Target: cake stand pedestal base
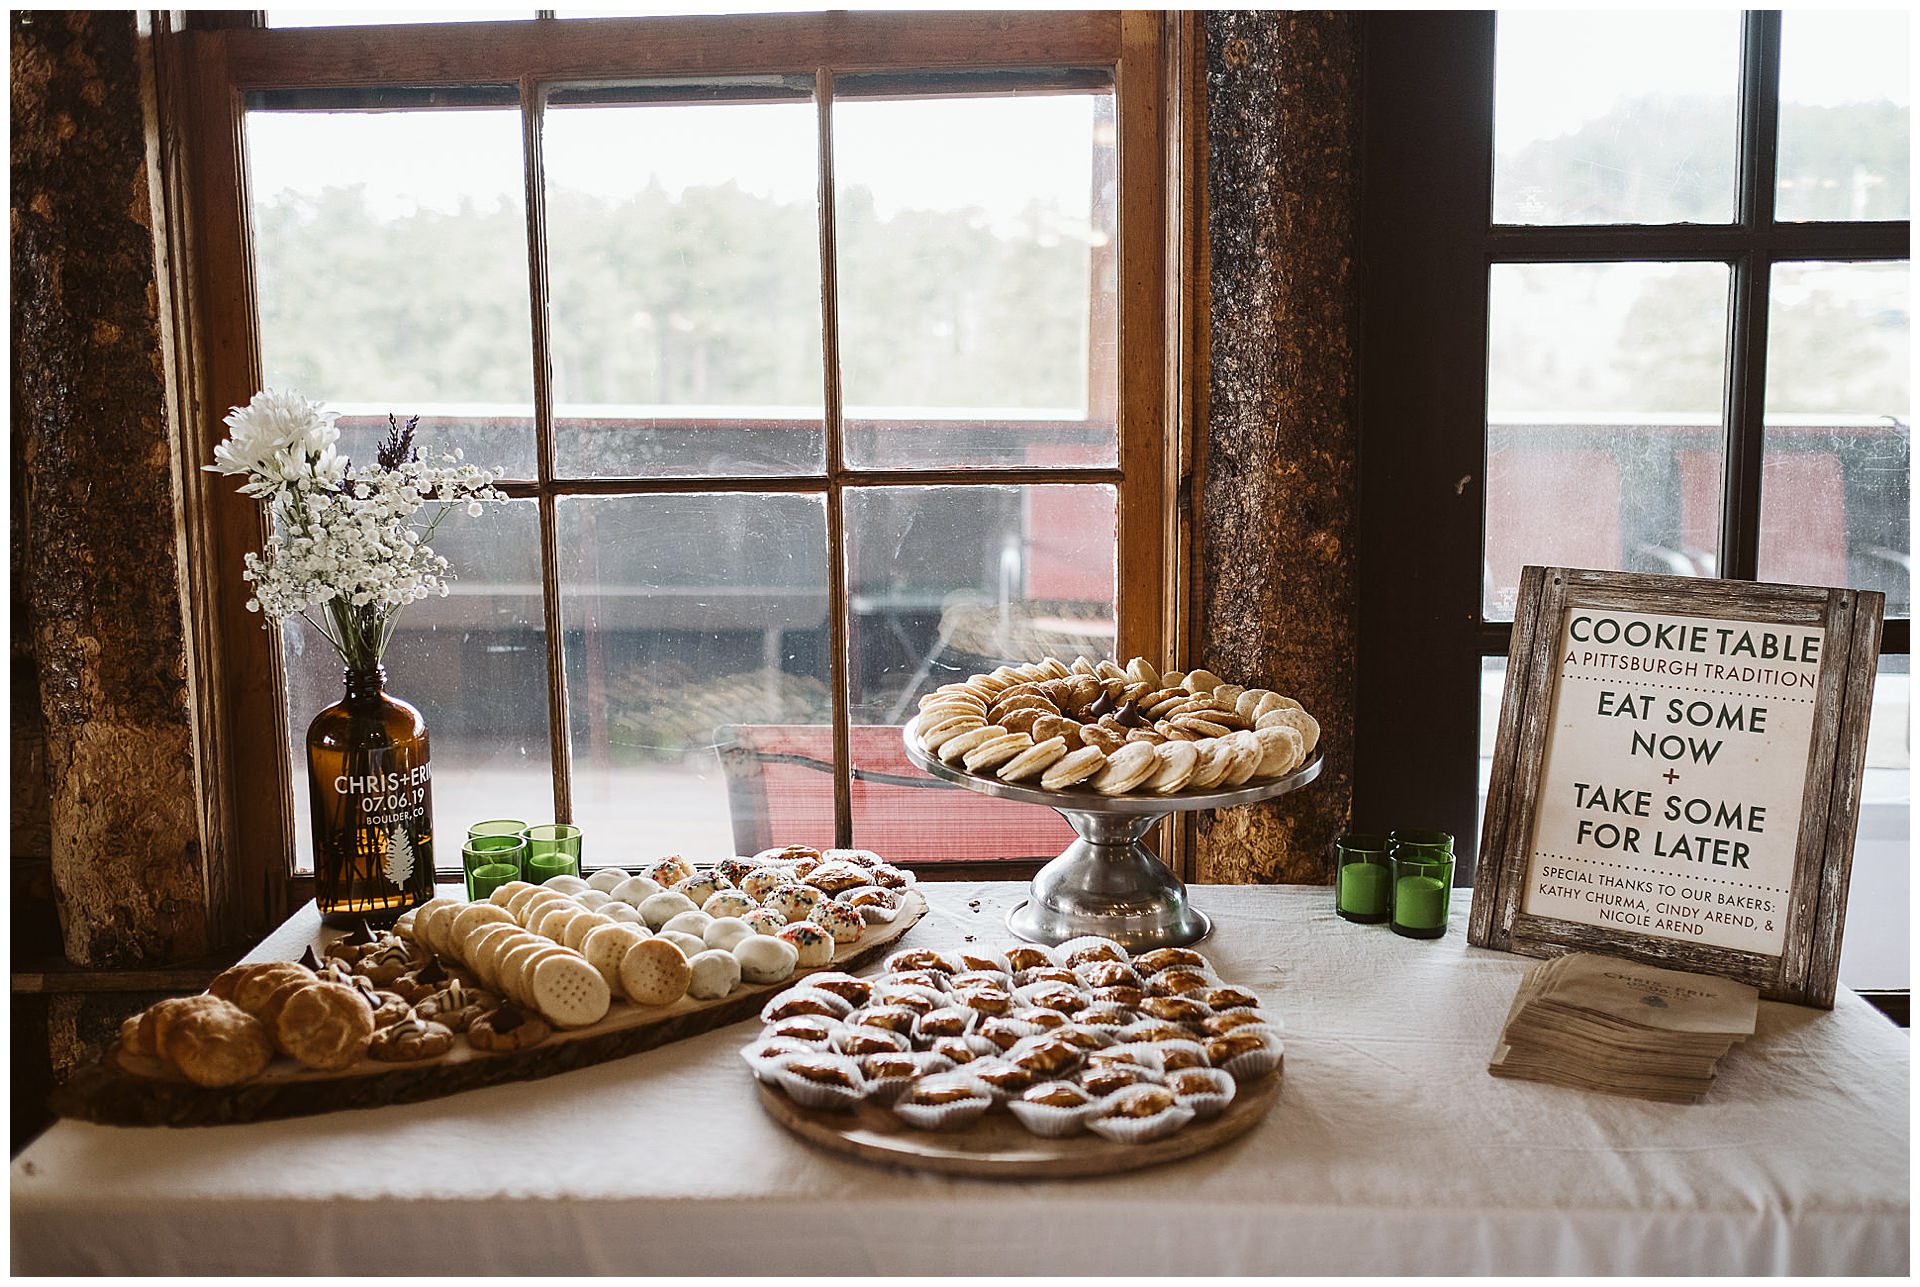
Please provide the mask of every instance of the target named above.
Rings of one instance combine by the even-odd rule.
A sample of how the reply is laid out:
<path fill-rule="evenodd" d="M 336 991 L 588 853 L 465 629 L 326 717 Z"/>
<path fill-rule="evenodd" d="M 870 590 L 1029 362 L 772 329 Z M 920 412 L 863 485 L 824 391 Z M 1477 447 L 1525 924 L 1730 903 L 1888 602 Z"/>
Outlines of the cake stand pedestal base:
<path fill-rule="evenodd" d="M 1108 937 L 1133 954 L 1159 947 L 1190 945 L 1206 937 L 1213 929 L 1207 917 L 1188 902 L 1185 886 L 1142 842 L 1142 837 L 1167 813 L 1120 815 L 1059 808 L 1080 837 L 1038 873 L 1032 883 L 1031 896 L 1008 915 L 1006 924 L 1019 938 L 1052 946 L 1089 933 Z"/>

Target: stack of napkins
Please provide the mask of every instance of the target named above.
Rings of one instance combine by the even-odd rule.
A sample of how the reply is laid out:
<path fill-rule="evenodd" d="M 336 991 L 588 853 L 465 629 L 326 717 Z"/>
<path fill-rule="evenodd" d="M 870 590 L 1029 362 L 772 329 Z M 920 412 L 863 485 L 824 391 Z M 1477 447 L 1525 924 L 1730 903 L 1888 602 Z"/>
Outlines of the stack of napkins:
<path fill-rule="evenodd" d="M 1755 1030 L 1758 996 L 1756 988 L 1720 978 L 1652 967 L 1592 953 L 1573 953 L 1535 965 L 1522 980 L 1488 1070 L 1496 1076 L 1536 1080 L 1613 1094 L 1680 1103 L 1696 1103 L 1713 1082 L 1717 1061 Z"/>

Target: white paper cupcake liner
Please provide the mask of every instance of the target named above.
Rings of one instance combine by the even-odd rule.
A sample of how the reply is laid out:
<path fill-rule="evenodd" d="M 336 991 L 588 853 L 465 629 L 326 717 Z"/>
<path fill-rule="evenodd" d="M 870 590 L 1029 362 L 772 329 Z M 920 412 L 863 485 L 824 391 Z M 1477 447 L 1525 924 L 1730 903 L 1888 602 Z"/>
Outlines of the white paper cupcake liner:
<path fill-rule="evenodd" d="M 867 1055 L 878 1053 L 911 1053 L 915 1045 L 909 1036 L 891 1030 L 861 1025 L 855 1026 L 842 1025 L 831 1034 L 828 1045 L 831 1050 L 855 1058 L 863 1058 Z M 863 1042 L 879 1042 L 886 1050 L 864 1050 L 856 1052 L 846 1049 L 850 1043 Z"/>
<path fill-rule="evenodd" d="M 1130 963 L 1130 958 L 1124 947 L 1112 939 L 1096 935 L 1084 935 L 1059 944 L 1054 950 L 1055 957 L 1061 963 L 1075 968 L 1080 962 L 1074 960 L 1075 955 L 1092 947 L 1103 946 L 1116 955 L 1103 959 L 1113 959 L 1123 963 Z"/>
<path fill-rule="evenodd" d="M 912 1036 L 916 1045 L 924 1047 L 933 1040 L 944 1037 L 968 1037 L 979 1027 L 982 1017 L 977 1011 L 961 1006 L 945 1005 L 919 1017 L 914 1024 Z M 946 1030 L 954 1025 L 959 1025 L 956 1030 Z"/>
<path fill-rule="evenodd" d="M 1017 1098 L 1007 1102 L 1008 1111 L 1031 1133 L 1042 1138 L 1054 1139 L 1065 1138 L 1084 1132 L 1086 1119 L 1097 1107 L 1090 1097 L 1087 1102 L 1072 1107 L 1041 1104 Z"/>
<path fill-rule="evenodd" d="M 1262 1047 L 1233 1057 L 1215 1066 L 1227 1072 L 1240 1082 L 1256 1079 L 1281 1067 L 1284 1056 L 1284 1041 L 1273 1030 L 1250 1026 L 1234 1030 L 1235 1035 L 1242 1033 L 1258 1033 L 1262 1038 Z"/>
<path fill-rule="evenodd" d="M 1176 1103 L 1174 1106 L 1148 1118 L 1105 1117 L 1095 1113 L 1086 1119 L 1086 1129 L 1113 1141 L 1126 1144 L 1139 1144 L 1171 1135 L 1195 1120 L 1195 1112 Z"/>
<path fill-rule="evenodd" d="M 968 1099 L 933 1105 L 911 1103 L 903 1096 L 894 1103 L 892 1110 L 901 1120 L 918 1129 L 927 1130 L 954 1129 L 971 1123 L 984 1114 L 994 1102 L 988 1088 L 962 1075 L 956 1075 L 958 1082 L 970 1092 Z M 955 1079 L 943 1074 L 936 1074 L 919 1080 L 932 1085 L 951 1085 Z"/>
<path fill-rule="evenodd" d="M 843 1019 L 856 1008 L 849 1000 L 824 990 L 803 985 L 788 989 L 772 998 L 762 1009 L 760 1016 L 762 1023 L 770 1024 L 793 1015 L 782 1015 L 778 1013 L 783 1007 L 795 1002 L 804 1001 L 816 1002 L 825 1007 L 825 1016 L 838 1020 Z M 821 1013 L 821 1011 L 805 1011 L 805 1013 Z"/>
<path fill-rule="evenodd" d="M 1178 1103 L 1193 1112 L 1198 1120 L 1216 1116 L 1230 1104 L 1237 1091 L 1237 1084 L 1233 1076 L 1220 1069 L 1208 1068 L 1187 1070 L 1178 1076 L 1204 1077 L 1216 1087 L 1210 1092 L 1175 1092 Z"/>
<path fill-rule="evenodd" d="M 1107 1047 L 1099 1053 L 1099 1058 L 1089 1062 L 1103 1065 L 1121 1062 L 1133 1064 L 1157 1075 L 1164 1072 L 1164 1059 L 1158 1044 L 1150 1042 L 1126 1042 Z"/>
<path fill-rule="evenodd" d="M 1042 965 L 1057 966 L 1060 962 L 1056 952 L 1042 945 L 1021 943 L 1003 953 L 1010 970 L 1017 976 L 1026 970 Z"/>
<path fill-rule="evenodd" d="M 824 1084 L 801 1076 L 792 1071 L 789 1065 L 793 1056 L 781 1063 L 776 1075 L 778 1085 L 793 1101 L 804 1107 L 839 1112 L 852 1112 L 866 1097 L 866 1082 L 850 1059 L 844 1061 L 854 1081 L 852 1088 Z"/>
<path fill-rule="evenodd" d="M 779 1085 L 779 1072 L 788 1058 L 798 1054 L 818 1053 L 811 1048 L 802 1050 L 784 1050 L 773 1053 L 763 1053 L 769 1042 L 757 1041 L 742 1049 L 741 1056 L 757 1080 L 768 1085 Z M 792 1039 L 778 1039 L 784 1042 Z"/>
<path fill-rule="evenodd" d="M 1210 1068 L 1203 1044 L 1196 1040 L 1168 1040 L 1151 1043 L 1159 1056 L 1160 1072 L 1169 1073 L 1185 1068 Z"/>
<path fill-rule="evenodd" d="M 1104 975 L 1110 971 L 1096 971 L 1096 966 L 1114 964 L 1109 962 L 1093 962 L 1074 967 L 1075 975 L 1084 989 L 1109 986 L 1131 986 L 1145 989 L 1145 980 L 1130 966 L 1123 966 L 1124 973 L 1096 984 L 1088 977 L 1090 973 L 1098 972 Z"/>

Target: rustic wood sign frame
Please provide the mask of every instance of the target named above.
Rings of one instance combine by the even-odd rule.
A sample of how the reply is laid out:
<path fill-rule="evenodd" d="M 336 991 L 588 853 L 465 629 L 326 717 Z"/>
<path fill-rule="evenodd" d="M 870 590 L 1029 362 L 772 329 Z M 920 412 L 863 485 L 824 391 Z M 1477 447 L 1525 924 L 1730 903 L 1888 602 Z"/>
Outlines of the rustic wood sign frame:
<path fill-rule="evenodd" d="M 1885 597 L 1874 592 L 1528 566 L 1522 574 L 1483 828 L 1469 936 L 1472 944 L 1541 957 L 1584 949 L 1746 981 L 1768 998 L 1830 1008 L 1833 1002 Z M 1533 845 L 1562 664 L 1561 633 L 1569 610 L 1581 607 L 1822 629 L 1809 747 L 1781 952 L 1777 955 L 1695 943 L 1614 926 L 1597 926 L 1522 912 L 1535 856 Z"/>

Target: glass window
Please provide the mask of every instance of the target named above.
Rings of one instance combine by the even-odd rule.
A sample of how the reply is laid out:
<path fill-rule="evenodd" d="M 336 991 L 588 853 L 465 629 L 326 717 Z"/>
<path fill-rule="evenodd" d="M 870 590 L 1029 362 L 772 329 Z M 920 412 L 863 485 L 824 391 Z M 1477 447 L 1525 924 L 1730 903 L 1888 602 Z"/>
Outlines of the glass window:
<path fill-rule="evenodd" d="M 550 312 L 557 471 L 562 476 L 627 476 L 820 474 L 824 464 L 816 110 L 809 85 L 753 82 L 553 93 L 544 122 Z"/>
<path fill-rule="evenodd" d="M 840 97 L 834 111 L 840 342 L 850 464 L 881 468 L 1004 465 L 1112 464 L 1115 458 L 1114 98 L 1109 92 L 915 99 Z"/>
<path fill-rule="evenodd" d="M 1609 264 L 1502 264 L 1491 269 L 1489 305 L 1488 426 L 1483 613 L 1488 620 L 1511 620 L 1522 565 L 1537 564 L 1700 575 L 1715 573 L 1724 444 L 1723 396 L 1729 277 L 1726 265 L 1702 263 L 1613 263 Z"/>
<path fill-rule="evenodd" d="M 1908 264 L 1792 263 L 1773 268 L 1770 305 L 1759 569 L 1760 579 L 1877 590 L 1886 594 L 1888 616 L 1910 616 L 1911 336 Z"/>
<path fill-rule="evenodd" d="M 365 458 L 387 429 L 387 414 L 423 416 L 419 441 L 425 450 L 462 448 L 474 460 L 506 468 L 511 478 L 534 478 L 533 389 L 527 246 L 520 113 L 511 107 L 453 111 L 248 111 L 246 118 L 263 371 L 267 387 L 296 389 L 342 413 L 342 452 Z"/>
<path fill-rule="evenodd" d="M 1730 10 L 1715 13 L 1502 11 L 1496 27 L 1493 220 L 1505 224 L 1731 223 L 1735 219 L 1741 14 Z"/>
<path fill-rule="evenodd" d="M 1776 217 L 1781 220 L 1882 220 L 1910 218 L 1910 123 L 1911 89 L 1910 17 L 1905 11 L 1863 12 L 1795 10 L 1782 14 L 1780 98 Z"/>

